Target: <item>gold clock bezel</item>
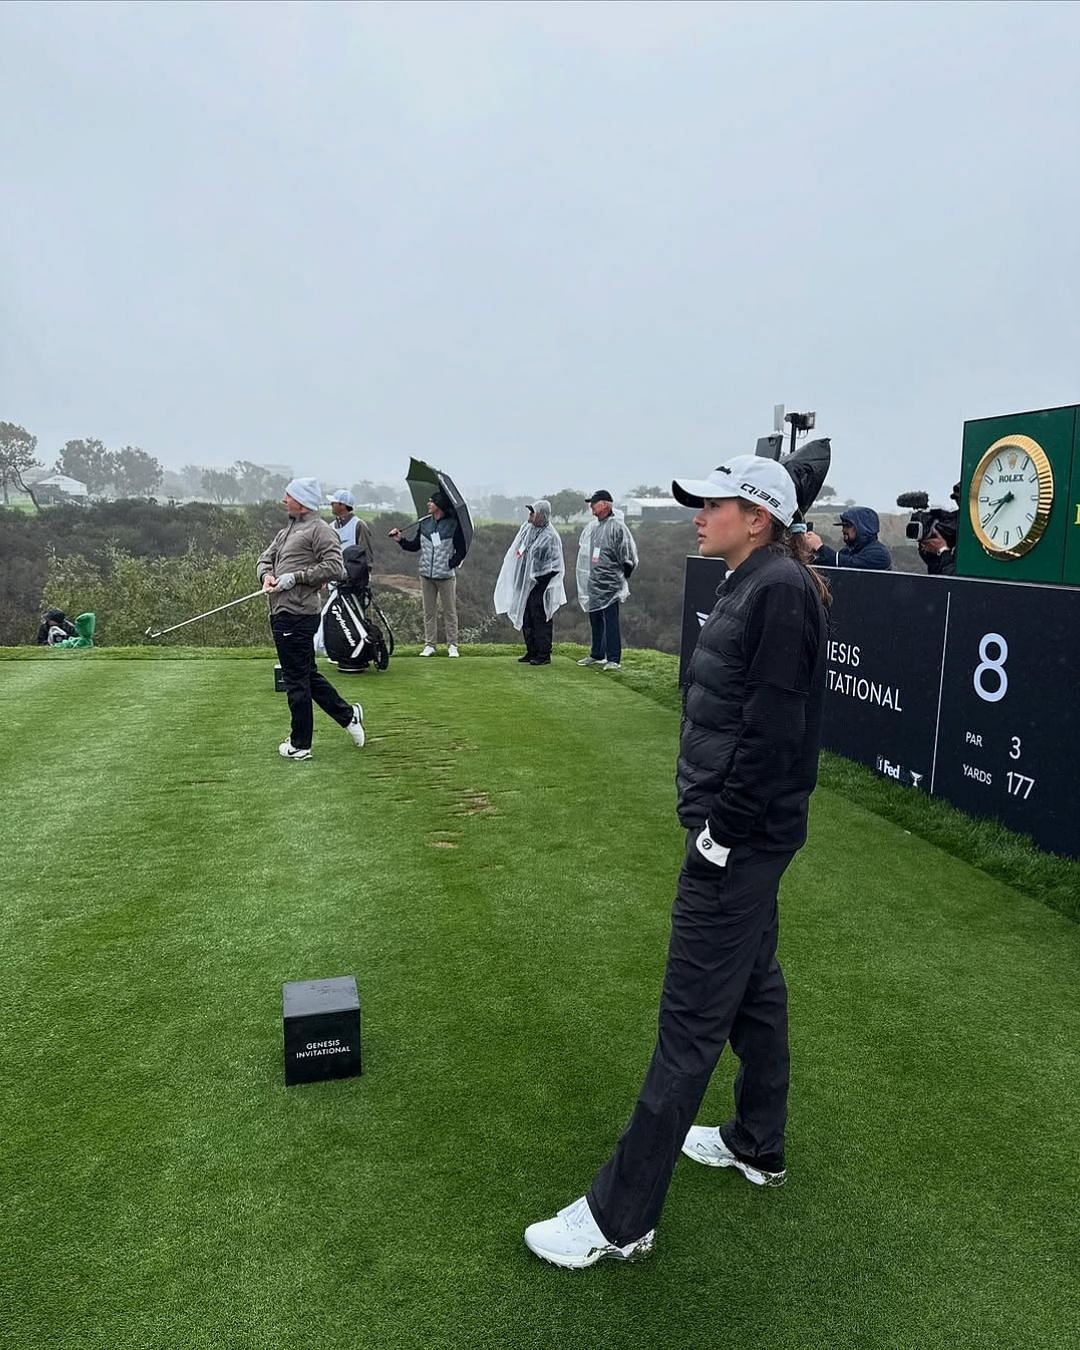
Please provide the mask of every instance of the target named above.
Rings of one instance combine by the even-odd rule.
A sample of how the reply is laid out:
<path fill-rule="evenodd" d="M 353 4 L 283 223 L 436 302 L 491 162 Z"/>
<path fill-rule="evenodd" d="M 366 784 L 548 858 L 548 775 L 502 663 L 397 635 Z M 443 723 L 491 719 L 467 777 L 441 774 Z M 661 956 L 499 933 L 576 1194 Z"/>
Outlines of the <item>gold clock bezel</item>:
<path fill-rule="evenodd" d="M 1042 538 L 1048 526 L 1054 498 L 1054 479 L 1052 465 L 1046 453 L 1036 441 L 1026 435 L 1008 435 L 994 442 L 980 458 L 974 472 L 969 489 L 969 518 L 976 538 L 987 555 L 1000 559 L 1019 559 L 1035 548 Z M 1039 499 L 1033 524 L 1018 545 L 1003 548 L 990 539 L 982 526 L 978 500 L 981 483 L 989 463 L 1008 449 L 1015 449 L 1027 454 L 1036 468 L 1039 482 Z"/>

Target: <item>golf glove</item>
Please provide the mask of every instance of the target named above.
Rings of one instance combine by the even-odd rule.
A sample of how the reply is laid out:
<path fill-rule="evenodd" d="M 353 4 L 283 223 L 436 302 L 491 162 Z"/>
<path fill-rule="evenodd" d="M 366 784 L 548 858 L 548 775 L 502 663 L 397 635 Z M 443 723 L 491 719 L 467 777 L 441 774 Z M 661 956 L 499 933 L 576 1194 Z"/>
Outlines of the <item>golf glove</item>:
<path fill-rule="evenodd" d="M 695 840 L 697 852 L 709 863 L 719 868 L 725 868 L 731 849 L 717 843 L 711 836 L 708 824 L 704 827 Z"/>
<path fill-rule="evenodd" d="M 292 572 L 287 572 L 277 578 L 277 583 L 275 590 L 279 592 L 288 590 L 294 587 L 296 583 L 296 575 Z"/>

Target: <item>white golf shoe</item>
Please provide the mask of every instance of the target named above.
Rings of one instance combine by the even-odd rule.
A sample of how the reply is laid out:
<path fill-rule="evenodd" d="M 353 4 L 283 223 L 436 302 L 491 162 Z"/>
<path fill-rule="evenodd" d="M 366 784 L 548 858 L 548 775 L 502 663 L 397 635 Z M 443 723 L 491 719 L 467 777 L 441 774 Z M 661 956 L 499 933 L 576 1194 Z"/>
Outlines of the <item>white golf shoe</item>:
<path fill-rule="evenodd" d="M 434 656 L 436 653 L 436 647 L 430 644 L 426 644 L 418 655 L 425 658 Z"/>
<path fill-rule="evenodd" d="M 460 654 L 456 644 L 449 644 L 448 649 L 448 657 L 453 658 L 458 658 Z"/>
<path fill-rule="evenodd" d="M 366 739 L 363 718 L 363 710 L 361 704 L 357 703 L 352 705 L 353 709 L 353 719 L 345 728 L 352 739 L 357 748 L 363 748 Z"/>
<path fill-rule="evenodd" d="M 620 1247 L 609 1242 L 597 1225 L 584 1196 L 559 1212 L 551 1219 L 535 1223 L 526 1228 L 523 1240 L 533 1253 L 548 1263 L 568 1269 L 584 1269 L 603 1259 L 634 1261 L 646 1258 L 654 1249 L 655 1229 L 632 1243 Z"/>
<path fill-rule="evenodd" d="M 595 658 L 590 655 L 578 660 L 576 664 L 581 667 L 594 666 L 602 666 L 606 664 L 603 658 Z"/>
<path fill-rule="evenodd" d="M 736 1169 L 755 1186 L 772 1187 L 783 1185 L 787 1171 L 771 1172 L 761 1170 L 739 1159 L 723 1141 L 718 1127 L 695 1126 L 690 1129 L 682 1146 L 683 1154 L 695 1161 L 707 1166 Z"/>
<path fill-rule="evenodd" d="M 621 662 L 605 661 L 603 664 L 603 671 L 618 671 L 622 669 Z"/>
<path fill-rule="evenodd" d="M 313 757 L 310 748 L 296 748 L 292 746 L 291 739 L 288 739 L 279 745 L 279 754 L 286 759 L 297 760 L 309 760 Z"/>

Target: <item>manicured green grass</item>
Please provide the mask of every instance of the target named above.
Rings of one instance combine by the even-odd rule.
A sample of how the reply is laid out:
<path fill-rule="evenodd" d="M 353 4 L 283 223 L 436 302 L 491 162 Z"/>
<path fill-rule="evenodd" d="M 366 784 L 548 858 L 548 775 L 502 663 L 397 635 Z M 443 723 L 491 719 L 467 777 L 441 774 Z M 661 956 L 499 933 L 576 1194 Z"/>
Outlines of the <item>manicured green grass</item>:
<path fill-rule="evenodd" d="M 815 797 L 811 840 L 784 883 L 782 953 L 791 990 L 793 1065 L 788 1186 L 760 1193 L 735 1175 L 680 1165 L 651 1263 L 571 1274 L 540 1265 L 521 1245 L 521 1228 L 581 1194 L 629 1114 L 650 1050 L 681 836 L 672 814 L 677 714 L 631 687 L 647 670 L 614 677 L 560 660 L 540 671 L 504 659 L 396 660 L 387 675 L 354 680 L 371 732 L 364 752 L 321 717 L 311 763 L 288 764 L 275 753 L 287 721 L 267 660 L 119 660 L 89 656 L 0 663 L 5 841 L 0 870 L 1 989 L 0 1342 L 16 1347 L 723 1347 L 816 1350 L 826 1347 L 1067 1347 L 1076 1345 L 1080 1116 L 1079 929 L 1061 916 L 827 788 Z M 364 1004 L 364 1077 L 285 1090 L 281 1074 L 280 982 L 341 973 L 357 975 Z M 701 1118 L 726 1115 L 733 1065 L 722 1063 Z"/>

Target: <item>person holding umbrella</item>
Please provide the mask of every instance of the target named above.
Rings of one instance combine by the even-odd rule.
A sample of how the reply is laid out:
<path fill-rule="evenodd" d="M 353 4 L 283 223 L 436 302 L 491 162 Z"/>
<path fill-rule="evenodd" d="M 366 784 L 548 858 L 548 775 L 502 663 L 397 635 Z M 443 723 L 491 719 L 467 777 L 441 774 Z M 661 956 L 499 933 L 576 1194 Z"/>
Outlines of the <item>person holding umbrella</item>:
<path fill-rule="evenodd" d="M 550 664 L 554 613 L 567 601 L 563 581 L 565 564 L 561 537 L 550 521 L 551 503 L 542 499 L 529 507 L 528 520 L 521 528 L 506 555 L 495 587 L 494 602 L 496 613 L 508 615 L 515 628 L 522 631 L 526 646 L 525 655 L 519 659 L 519 663 L 540 666 Z"/>
<path fill-rule="evenodd" d="M 456 601 L 456 570 L 464 559 L 460 544 L 461 536 L 458 522 L 448 494 L 440 487 L 435 487 L 427 501 L 427 514 L 418 522 L 419 529 L 415 537 L 407 538 L 399 528 L 388 532 L 404 551 L 420 552 L 419 567 L 423 600 L 425 644 L 420 653 L 423 658 L 436 655 L 438 606 L 441 605 L 449 658 L 459 658 L 459 631 Z"/>

